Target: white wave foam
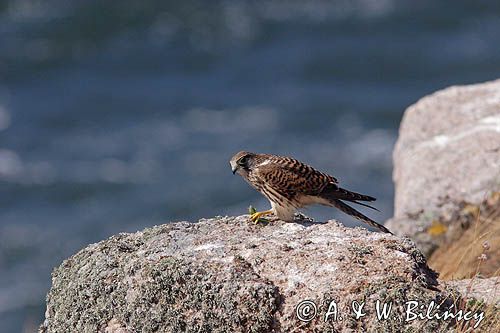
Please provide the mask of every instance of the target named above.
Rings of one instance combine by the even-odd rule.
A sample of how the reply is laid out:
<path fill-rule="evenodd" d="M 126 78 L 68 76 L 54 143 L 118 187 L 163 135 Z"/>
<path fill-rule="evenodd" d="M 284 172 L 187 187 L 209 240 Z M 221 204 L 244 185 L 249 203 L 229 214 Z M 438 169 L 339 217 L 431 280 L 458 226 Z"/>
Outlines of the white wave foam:
<path fill-rule="evenodd" d="M 10 178 L 14 178 L 20 174 L 23 170 L 23 164 L 21 160 L 17 154 L 13 151 L 5 149 L 0 149 L 0 179 L 4 178 L 8 179 Z"/>

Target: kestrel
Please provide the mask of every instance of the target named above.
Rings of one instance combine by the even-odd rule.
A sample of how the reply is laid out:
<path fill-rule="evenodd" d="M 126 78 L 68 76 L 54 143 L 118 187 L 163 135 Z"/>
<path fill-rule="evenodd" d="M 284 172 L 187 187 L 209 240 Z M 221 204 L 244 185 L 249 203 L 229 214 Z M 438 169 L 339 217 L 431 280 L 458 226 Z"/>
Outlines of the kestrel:
<path fill-rule="evenodd" d="M 337 179 L 293 158 L 268 154 L 260 154 L 243 151 L 236 154 L 231 158 L 230 163 L 233 174 L 237 173 L 269 200 L 272 208 L 266 211 L 258 212 L 251 215 L 252 221 L 257 222 L 261 216 L 273 214 L 282 220 L 290 222 L 294 220 L 294 215 L 297 209 L 316 204 L 335 207 L 347 214 L 384 232 L 393 234 L 387 228 L 369 218 L 342 201 L 347 201 L 377 210 L 377 209 L 359 201 L 369 202 L 376 201 L 374 197 L 349 191 L 339 187 Z"/>

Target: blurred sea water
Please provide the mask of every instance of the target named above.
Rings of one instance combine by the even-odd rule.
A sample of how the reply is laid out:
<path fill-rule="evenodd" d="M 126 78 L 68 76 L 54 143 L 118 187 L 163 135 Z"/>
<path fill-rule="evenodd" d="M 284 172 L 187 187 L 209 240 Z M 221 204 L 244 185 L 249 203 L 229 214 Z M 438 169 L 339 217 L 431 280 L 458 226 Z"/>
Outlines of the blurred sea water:
<path fill-rule="evenodd" d="M 346 188 L 376 196 L 380 213 L 370 212 L 370 216 L 382 222 L 392 215 L 393 190 L 391 156 L 403 110 L 422 96 L 449 85 L 479 82 L 497 78 L 500 73 L 500 3 L 485 1 L 397 1 L 393 0 L 283 1 L 99 1 L 14 0 L 0 2 L 0 332 L 33 332 L 43 317 L 45 295 L 50 285 L 50 270 L 84 246 L 123 231 L 130 232 L 160 223 L 221 215 L 243 214 L 250 203 L 260 209 L 268 207 L 266 200 L 229 171 L 228 159 L 241 149 L 294 156 L 336 176 Z M 353 220 L 330 209 L 318 208 L 304 212 L 317 219 L 336 218 L 348 225 L 359 225 Z"/>

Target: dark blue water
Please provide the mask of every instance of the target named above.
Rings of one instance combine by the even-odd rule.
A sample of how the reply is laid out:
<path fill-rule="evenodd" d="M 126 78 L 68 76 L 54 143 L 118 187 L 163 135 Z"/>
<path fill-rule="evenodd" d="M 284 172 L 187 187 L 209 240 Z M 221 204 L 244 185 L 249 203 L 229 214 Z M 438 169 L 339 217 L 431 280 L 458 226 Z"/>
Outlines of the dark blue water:
<path fill-rule="evenodd" d="M 229 1 L 140 2 L 136 1 L 0 1 L 0 332 L 31 332 L 42 319 L 52 268 L 83 246 L 122 231 L 131 231 L 174 220 L 195 220 L 202 217 L 244 213 L 249 203 L 263 210 L 269 203 L 229 171 L 228 158 L 240 149 L 292 155 L 336 176 L 347 188 L 376 196 L 381 213 L 369 213 L 380 222 L 392 215 L 393 188 L 391 155 L 403 109 L 424 95 L 452 84 L 465 84 L 498 78 L 500 71 L 500 6 L 489 1 L 416 1 L 374 0 L 261 2 Z M 328 209 L 311 209 L 305 213 L 319 219 L 336 217 L 349 226 L 357 223 Z"/>

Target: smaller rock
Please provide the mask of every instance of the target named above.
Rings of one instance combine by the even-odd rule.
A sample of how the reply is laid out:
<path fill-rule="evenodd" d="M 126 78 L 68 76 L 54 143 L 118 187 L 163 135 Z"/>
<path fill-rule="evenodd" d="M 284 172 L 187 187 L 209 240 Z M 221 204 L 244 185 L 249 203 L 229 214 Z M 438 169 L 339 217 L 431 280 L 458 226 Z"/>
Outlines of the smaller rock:
<path fill-rule="evenodd" d="M 388 221 L 385 226 L 397 234 L 410 236 L 427 255 L 440 244 L 438 240 L 422 235 L 432 224 L 435 219 L 458 210 L 462 202 L 478 204 L 487 196 L 500 189 L 500 80 L 467 86 L 454 86 L 424 97 L 405 111 L 394 153 L 395 211 L 394 217 Z"/>
<path fill-rule="evenodd" d="M 493 277 L 491 278 L 478 278 L 458 280 L 446 281 L 442 281 L 443 284 L 459 291 L 462 296 L 465 300 L 473 299 L 485 302 L 485 303 L 500 306 L 500 281 L 498 277 Z"/>

